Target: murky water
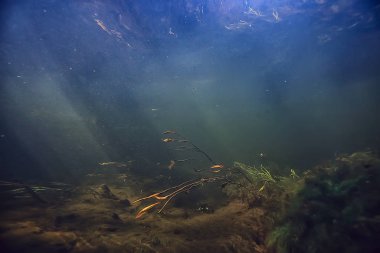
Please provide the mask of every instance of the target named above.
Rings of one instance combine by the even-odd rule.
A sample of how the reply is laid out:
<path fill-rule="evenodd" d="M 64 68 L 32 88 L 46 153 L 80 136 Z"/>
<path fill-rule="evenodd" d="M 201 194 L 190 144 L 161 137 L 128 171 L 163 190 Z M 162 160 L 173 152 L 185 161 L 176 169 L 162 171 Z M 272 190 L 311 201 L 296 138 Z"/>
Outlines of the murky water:
<path fill-rule="evenodd" d="M 175 1 L 8 1 L 1 4 L 0 47 L 0 168 L 1 187 L 13 194 L 4 193 L 4 199 L 27 199 L 27 203 L 17 201 L 8 205 L 17 209 L 20 205 L 48 205 L 60 198 L 65 205 L 61 215 L 52 207 L 48 212 L 49 221 L 34 220 L 10 212 L 11 219 L 18 220 L 32 231 L 48 231 L 52 233 L 71 233 L 80 222 L 91 229 L 102 223 L 99 233 L 120 231 L 135 236 L 126 252 L 162 251 L 165 245 L 177 252 L 188 250 L 187 246 L 179 247 L 181 240 L 172 244 L 163 239 L 139 237 L 144 233 L 152 234 L 170 231 L 200 243 L 195 231 L 203 231 L 207 214 L 215 223 L 232 215 L 240 217 L 239 224 L 250 221 L 257 230 L 255 245 L 250 245 L 238 231 L 244 228 L 230 224 L 233 244 L 208 249 L 214 252 L 263 252 L 268 248 L 264 241 L 277 220 L 267 224 L 261 217 L 272 210 L 265 203 L 279 204 L 269 197 L 271 180 L 262 178 L 263 168 L 273 175 L 287 177 L 291 168 L 303 180 L 302 173 L 319 164 L 359 151 L 371 152 L 375 158 L 380 142 L 379 91 L 380 41 L 379 17 L 380 7 L 375 1 L 209 1 L 202 0 Z M 172 187 L 173 201 L 168 202 L 168 214 L 159 218 L 149 213 L 158 229 L 146 231 L 147 223 L 137 224 L 134 217 L 145 205 L 138 208 L 124 204 Z M 73 238 L 71 234 L 49 234 L 48 236 L 76 241 L 72 248 L 64 246 L 67 251 L 74 251 L 91 244 L 89 237 Z M 84 209 L 98 208 L 99 213 L 109 212 L 107 217 L 91 224 L 91 216 Z M 240 184 L 248 187 L 243 195 L 231 186 Z M 96 250 L 113 249 L 109 239 L 103 246 L 96 245 Z M 109 197 L 99 185 L 106 185 L 115 197 Z M 245 211 L 245 204 L 263 209 Z M 181 229 L 168 223 L 181 220 Z M 28 238 L 28 232 L 23 231 L 19 238 Z M 44 243 L 43 252 L 52 249 Z M 182 230 L 190 225 L 189 235 Z M 72 206 L 76 206 L 83 211 L 77 213 Z M 237 166 L 236 161 L 251 167 Z M 158 206 L 152 206 L 143 217 Z M 248 180 L 254 174 L 256 180 Z M 129 231 L 125 222 L 133 228 Z M 58 186 L 52 182 L 66 184 Z"/>

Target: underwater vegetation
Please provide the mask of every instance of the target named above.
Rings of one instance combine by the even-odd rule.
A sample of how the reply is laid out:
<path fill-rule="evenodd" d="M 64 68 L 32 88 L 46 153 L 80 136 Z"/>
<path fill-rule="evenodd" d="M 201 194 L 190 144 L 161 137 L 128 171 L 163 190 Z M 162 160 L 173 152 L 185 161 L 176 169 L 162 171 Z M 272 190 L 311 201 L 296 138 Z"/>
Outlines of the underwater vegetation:
<path fill-rule="evenodd" d="M 258 182 L 263 182 L 264 184 L 269 183 L 275 183 L 276 181 L 271 174 L 269 170 L 262 165 L 261 164 L 258 168 L 254 166 L 253 167 L 242 163 L 240 162 L 234 162 L 234 167 L 240 169 L 244 175 L 246 175 L 248 180 L 252 183 L 255 181 Z M 259 188 L 261 189 L 260 191 L 264 189 L 265 188 Z"/>
<path fill-rule="evenodd" d="M 174 149 L 179 149 L 182 155 L 200 154 L 200 166 L 189 171 L 191 179 L 179 178 L 173 185 L 167 184 L 159 178 L 144 178 L 134 173 L 136 164 L 133 160 L 125 162 L 100 162 L 82 185 L 70 185 L 58 182 L 41 185 L 6 181 L 0 181 L 0 200 L 7 209 L 2 210 L 2 215 L 7 218 L 0 222 L 0 252 L 4 248 L 8 252 L 20 252 L 36 244 L 35 252 L 102 252 L 110 250 L 114 252 L 193 252 L 195 242 L 197 252 L 255 252 L 294 253 L 309 252 L 313 253 L 328 252 L 380 252 L 380 157 L 372 152 L 361 152 L 339 156 L 334 160 L 299 174 L 293 169 L 285 169 L 282 175 L 276 175 L 278 169 L 274 163 L 250 165 L 235 161 L 231 166 L 218 163 L 207 153 L 176 131 L 166 130 L 161 140 Z M 173 168 L 161 168 L 171 172 L 176 163 L 189 163 L 197 158 L 173 160 Z M 195 198 L 185 196 L 196 189 L 198 193 Z M 222 193 L 223 197 L 215 198 L 211 191 Z M 148 183 L 155 187 L 144 188 Z M 191 201 L 198 203 L 190 206 Z M 41 216 L 41 211 L 47 215 Z"/>
<path fill-rule="evenodd" d="M 232 184 L 226 187 L 228 195 L 240 198 L 252 208 L 259 206 L 265 210 L 267 219 L 271 222 L 266 223 L 267 238 L 266 243 L 269 251 L 279 253 L 296 252 L 380 252 L 380 229 L 379 225 L 380 219 L 380 158 L 372 152 L 358 152 L 350 155 L 340 155 L 334 161 L 318 166 L 299 175 L 291 168 L 289 176 L 276 176 L 271 174 L 271 169 L 263 166 L 251 166 L 238 162 L 234 162 L 234 167 L 242 172 L 245 178 L 236 185 Z"/>
<path fill-rule="evenodd" d="M 297 192 L 301 186 L 303 181 L 301 176 L 297 175 L 294 169 L 290 169 L 289 175 L 285 176 L 272 175 L 271 168 L 262 165 L 258 166 L 251 166 L 240 162 L 234 161 L 233 166 L 235 173 L 238 172 L 243 176 L 234 178 L 234 183 L 232 183 L 225 189 L 228 196 L 240 198 L 244 202 L 248 203 L 249 207 L 264 206 L 268 209 L 273 209 L 277 210 L 286 204 L 289 199 Z M 278 214 L 274 213 L 271 215 L 274 216 Z"/>
<path fill-rule="evenodd" d="M 272 251 L 280 253 L 291 252 L 380 252 L 380 229 L 379 225 L 380 219 L 380 159 L 371 152 L 359 152 L 351 155 L 345 155 L 338 157 L 335 161 L 323 166 L 319 166 L 305 173 L 297 183 L 300 187 L 291 199 L 286 200 L 286 209 L 282 209 L 282 217 L 277 220 L 275 227 L 268 237 L 267 242 Z"/>
<path fill-rule="evenodd" d="M 380 202 L 380 160 L 377 154 L 369 152 L 358 152 L 350 155 L 341 155 L 334 160 L 299 174 L 293 169 L 288 169 L 285 175 L 275 175 L 274 169 L 266 165 L 252 166 L 236 161 L 232 166 L 224 166 L 216 177 L 209 165 L 192 179 L 159 191 L 162 181 L 152 178 L 157 187 L 146 191 L 146 197 L 141 197 L 141 188 L 150 181 L 133 174 L 133 162 L 126 166 L 109 162 L 99 166 L 117 166 L 115 173 L 91 174 L 82 185 L 69 185 L 57 182 L 42 185 L 0 181 L 0 197 L 5 208 L 0 211 L 3 217 L 0 226 L 0 252 L 195 252 L 248 252 L 295 252 L 380 252 L 379 242 Z M 185 202 L 191 200 L 185 195 L 196 188 L 199 194 L 195 200 L 202 204 L 191 207 L 175 201 L 182 196 Z M 222 199 L 213 199 L 209 195 L 212 184 L 214 191 L 224 192 L 228 201 L 213 207 L 214 202 L 222 203 Z M 128 175 L 120 176 L 121 171 Z"/>

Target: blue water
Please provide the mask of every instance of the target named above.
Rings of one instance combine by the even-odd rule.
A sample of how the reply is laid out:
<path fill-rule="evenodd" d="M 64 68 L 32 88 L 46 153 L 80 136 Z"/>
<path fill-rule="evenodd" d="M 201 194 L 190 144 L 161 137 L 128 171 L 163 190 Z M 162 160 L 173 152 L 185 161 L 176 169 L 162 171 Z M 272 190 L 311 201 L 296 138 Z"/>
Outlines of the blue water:
<path fill-rule="evenodd" d="M 380 6 L 374 1 L 179 1 L 43 1 L 10 1 L 1 3 L 0 50 L 0 174 L 2 178 L 51 179 L 73 180 L 79 178 L 104 161 L 136 161 L 141 172 L 155 174 L 157 164 L 166 164 L 170 159 L 198 158 L 199 154 L 175 152 L 162 142 L 162 132 L 169 129 L 178 131 L 219 162 L 230 165 L 234 160 L 252 164 L 266 162 L 276 163 L 279 168 L 295 168 L 302 170 L 340 154 L 369 149 L 378 150 L 380 141 L 379 92 L 380 40 Z M 184 170 L 192 170 L 192 166 L 184 166 Z"/>

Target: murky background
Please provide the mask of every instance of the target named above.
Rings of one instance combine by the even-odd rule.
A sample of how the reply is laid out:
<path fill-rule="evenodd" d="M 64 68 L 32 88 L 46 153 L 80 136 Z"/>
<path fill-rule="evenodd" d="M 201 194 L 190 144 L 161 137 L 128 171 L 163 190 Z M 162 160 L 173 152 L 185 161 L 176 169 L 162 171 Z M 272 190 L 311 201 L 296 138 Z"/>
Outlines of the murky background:
<path fill-rule="evenodd" d="M 380 141 L 380 119 L 378 110 L 380 101 L 379 79 L 380 53 L 379 5 L 374 1 L 194 1 L 50 1 L 10 1 L 1 4 L 0 45 L 0 177 L 7 178 L 76 180 L 103 161 L 135 161 L 141 173 L 158 174 L 156 167 L 173 159 L 194 158 L 194 153 L 176 153 L 161 141 L 163 131 L 169 129 L 176 130 L 208 153 L 214 160 L 228 164 L 237 161 L 253 164 L 262 162 L 262 153 L 266 160 L 275 162 L 282 168 L 294 167 L 301 170 L 331 158 L 336 154 L 368 149 L 378 149 Z M 193 165 L 183 166 L 183 171 L 192 169 Z"/>

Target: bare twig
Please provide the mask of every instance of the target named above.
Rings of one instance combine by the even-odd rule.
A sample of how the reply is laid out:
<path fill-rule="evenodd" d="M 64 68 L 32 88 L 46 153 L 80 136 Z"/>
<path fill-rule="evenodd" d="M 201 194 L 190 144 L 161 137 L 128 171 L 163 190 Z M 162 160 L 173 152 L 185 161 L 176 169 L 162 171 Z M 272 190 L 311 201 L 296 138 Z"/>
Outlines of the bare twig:
<path fill-rule="evenodd" d="M 183 192 L 184 192 L 188 191 L 194 187 L 208 183 L 217 181 L 222 180 L 226 180 L 225 176 L 221 177 L 217 177 L 203 178 L 194 180 L 190 180 L 156 193 L 150 195 L 136 200 L 132 203 L 136 203 L 144 200 L 151 199 L 155 199 L 158 201 L 153 204 L 147 206 L 140 210 L 137 215 L 136 218 L 140 218 L 142 216 L 148 211 L 156 206 L 158 206 L 162 204 L 162 206 L 158 211 L 157 213 L 161 213 L 170 201 L 177 195 Z M 167 195 L 162 196 L 162 194 L 166 193 L 169 192 Z"/>

